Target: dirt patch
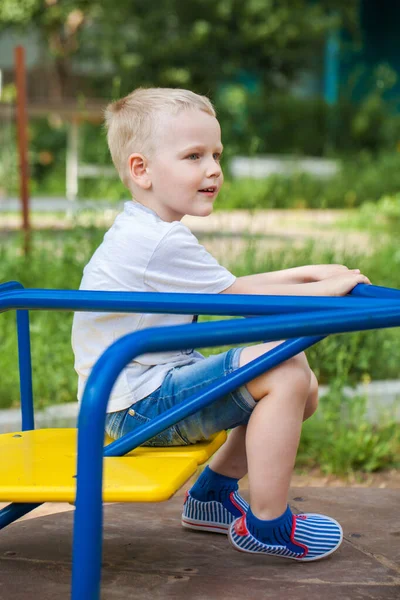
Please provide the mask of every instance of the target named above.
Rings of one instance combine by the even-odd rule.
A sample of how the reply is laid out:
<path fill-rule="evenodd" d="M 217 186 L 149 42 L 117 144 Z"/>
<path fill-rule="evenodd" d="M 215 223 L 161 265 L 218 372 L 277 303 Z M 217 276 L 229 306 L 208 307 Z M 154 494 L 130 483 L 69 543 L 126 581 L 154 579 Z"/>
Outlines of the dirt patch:
<path fill-rule="evenodd" d="M 332 475 L 322 475 L 319 470 L 315 469 L 303 474 L 294 474 L 292 480 L 292 487 L 354 487 L 388 489 L 400 489 L 400 470 L 391 470 L 375 473 L 357 473 L 344 477 L 340 477 Z"/>

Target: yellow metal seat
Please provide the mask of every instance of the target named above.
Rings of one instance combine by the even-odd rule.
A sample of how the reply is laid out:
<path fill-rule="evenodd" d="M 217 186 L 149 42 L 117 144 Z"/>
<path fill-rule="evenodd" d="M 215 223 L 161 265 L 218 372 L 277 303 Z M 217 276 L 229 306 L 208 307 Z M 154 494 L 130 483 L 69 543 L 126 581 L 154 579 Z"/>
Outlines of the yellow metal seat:
<path fill-rule="evenodd" d="M 42 429 L 33 431 L 19 432 L 0 435 L 0 454 L 3 458 L 0 464 L 0 501 L 21 502 L 75 502 L 76 489 L 77 429 Z M 141 447 L 122 457 L 104 457 L 103 502 L 154 502 L 167 500 L 196 472 L 198 465 L 204 463 L 225 441 L 227 433 L 221 432 L 207 442 L 186 446 L 161 448 Z M 108 438 L 105 443 L 113 441 Z"/>

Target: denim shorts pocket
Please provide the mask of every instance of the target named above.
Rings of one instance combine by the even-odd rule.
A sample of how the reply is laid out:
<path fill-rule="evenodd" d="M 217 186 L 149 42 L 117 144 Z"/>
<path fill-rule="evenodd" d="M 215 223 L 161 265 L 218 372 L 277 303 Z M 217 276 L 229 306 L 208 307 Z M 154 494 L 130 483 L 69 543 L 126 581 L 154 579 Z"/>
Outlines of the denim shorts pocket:
<path fill-rule="evenodd" d="M 186 445 L 189 442 L 180 435 L 175 426 L 172 426 L 153 437 L 142 444 L 144 446 L 157 447 Z M 136 431 L 143 425 L 148 423 L 153 419 L 137 412 L 134 408 L 128 409 L 125 421 L 123 434 L 130 432 Z"/>
<path fill-rule="evenodd" d="M 106 414 L 105 425 L 105 431 L 109 437 L 115 440 L 121 437 L 121 432 L 126 414 L 125 410 L 115 412 Z"/>

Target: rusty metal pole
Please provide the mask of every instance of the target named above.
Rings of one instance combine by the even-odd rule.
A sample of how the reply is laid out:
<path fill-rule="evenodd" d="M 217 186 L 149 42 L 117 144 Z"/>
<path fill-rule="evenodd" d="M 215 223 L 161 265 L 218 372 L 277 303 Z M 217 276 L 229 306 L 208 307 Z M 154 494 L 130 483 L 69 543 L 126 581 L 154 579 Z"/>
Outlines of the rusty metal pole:
<path fill-rule="evenodd" d="M 22 214 L 23 220 L 22 224 L 24 233 L 24 249 L 26 256 L 29 252 L 30 242 L 29 194 L 28 146 L 27 129 L 26 87 L 25 51 L 23 46 L 16 46 L 15 52 L 16 89 L 17 93 L 16 114 L 18 143 L 20 184 L 20 196 L 22 207 Z"/>

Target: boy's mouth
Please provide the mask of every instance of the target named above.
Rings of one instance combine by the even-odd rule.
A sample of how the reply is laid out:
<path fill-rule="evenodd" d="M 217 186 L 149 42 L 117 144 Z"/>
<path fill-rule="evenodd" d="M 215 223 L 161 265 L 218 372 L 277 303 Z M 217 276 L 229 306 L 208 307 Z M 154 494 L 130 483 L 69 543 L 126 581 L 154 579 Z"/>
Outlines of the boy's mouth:
<path fill-rule="evenodd" d="M 215 194 L 215 193 L 217 190 L 217 186 L 209 186 L 211 187 L 204 188 L 199 190 L 199 192 L 203 193 L 210 196 Z"/>

